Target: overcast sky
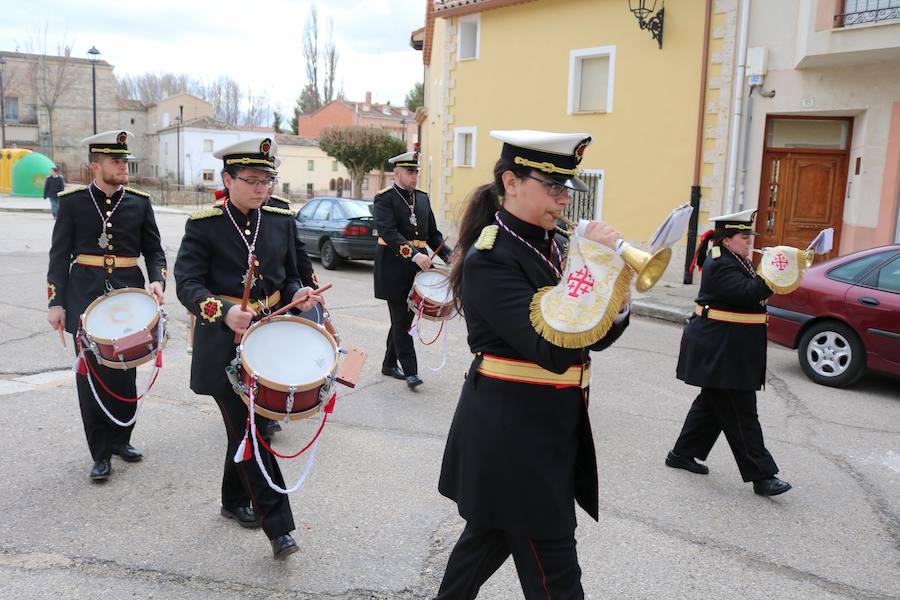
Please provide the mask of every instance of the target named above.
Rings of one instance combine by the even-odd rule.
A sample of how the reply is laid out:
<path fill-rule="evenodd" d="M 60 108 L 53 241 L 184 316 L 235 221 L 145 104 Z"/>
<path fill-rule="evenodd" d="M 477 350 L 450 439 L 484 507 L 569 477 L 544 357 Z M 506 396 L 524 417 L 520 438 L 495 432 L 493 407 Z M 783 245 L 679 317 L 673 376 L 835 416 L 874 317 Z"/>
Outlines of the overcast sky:
<path fill-rule="evenodd" d="M 305 66 L 302 54 L 303 25 L 312 3 L 319 9 L 320 44 L 324 44 L 329 19 L 333 20 L 334 40 L 339 53 L 336 89 L 343 87 L 348 100 L 363 100 L 367 90 L 373 92 L 373 101 L 401 104 L 408 90 L 423 77 L 422 54 L 409 47 L 410 32 L 424 25 L 425 0 L 270 0 L 259 2 L 234 2 L 230 0 L 156 0 L 149 2 L 82 0 L 51 0 L 5 2 L 0 24 L 0 50 L 27 51 L 30 40 L 47 24 L 49 53 L 55 53 L 57 42 L 65 37 L 72 45 L 74 56 L 88 58 L 87 50 L 95 45 L 104 59 L 114 66 L 116 75 L 156 72 L 184 73 L 207 81 L 226 74 L 255 94 L 267 91 L 274 108 L 288 112 L 305 82 Z"/>

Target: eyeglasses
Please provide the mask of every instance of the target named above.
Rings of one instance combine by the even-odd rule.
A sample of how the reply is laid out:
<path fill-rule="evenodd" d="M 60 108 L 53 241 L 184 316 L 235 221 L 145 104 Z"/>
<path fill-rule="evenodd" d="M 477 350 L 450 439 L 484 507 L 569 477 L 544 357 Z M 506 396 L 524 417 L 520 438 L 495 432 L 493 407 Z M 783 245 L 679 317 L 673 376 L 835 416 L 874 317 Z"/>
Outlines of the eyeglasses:
<path fill-rule="evenodd" d="M 529 175 L 525 175 L 526 178 L 534 180 L 542 184 L 547 188 L 547 192 L 550 197 L 558 197 L 569 190 L 565 185 L 558 183 L 549 181 Z"/>
<path fill-rule="evenodd" d="M 240 176 L 235 176 L 235 178 L 240 180 L 252 187 L 268 187 L 272 186 L 275 182 L 275 178 L 259 179 L 247 179 Z"/>

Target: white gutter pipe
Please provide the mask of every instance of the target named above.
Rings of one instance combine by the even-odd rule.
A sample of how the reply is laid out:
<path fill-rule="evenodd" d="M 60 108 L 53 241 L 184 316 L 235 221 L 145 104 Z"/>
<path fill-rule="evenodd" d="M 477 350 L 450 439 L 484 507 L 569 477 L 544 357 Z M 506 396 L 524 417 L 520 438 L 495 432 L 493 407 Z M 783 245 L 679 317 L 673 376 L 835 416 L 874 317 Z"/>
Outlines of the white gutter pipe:
<path fill-rule="evenodd" d="M 734 205 L 739 154 L 743 120 L 743 101 L 747 54 L 750 0 L 742 0 L 739 27 L 738 45 L 732 92 L 733 111 L 731 122 L 730 144 L 727 167 L 726 197 L 723 213 L 728 214 L 734 211 Z"/>

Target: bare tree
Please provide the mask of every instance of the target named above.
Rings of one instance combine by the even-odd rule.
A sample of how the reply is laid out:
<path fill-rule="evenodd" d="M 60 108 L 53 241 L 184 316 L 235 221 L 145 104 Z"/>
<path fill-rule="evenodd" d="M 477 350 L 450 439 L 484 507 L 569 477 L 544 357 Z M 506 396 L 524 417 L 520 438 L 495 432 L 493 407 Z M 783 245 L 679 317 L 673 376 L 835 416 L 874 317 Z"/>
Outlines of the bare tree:
<path fill-rule="evenodd" d="M 328 28 L 328 39 L 325 45 L 324 53 L 325 71 L 323 85 L 323 105 L 331 102 L 334 98 L 334 82 L 337 68 L 338 58 L 338 53 L 335 46 L 333 38 L 333 20 L 329 17 Z"/>
<path fill-rule="evenodd" d="M 271 111 L 269 96 L 265 93 L 258 95 L 254 95 L 252 90 L 248 90 L 247 97 L 247 111 L 244 113 L 242 121 L 244 125 L 259 126 L 265 126 L 269 124 Z"/>
<path fill-rule="evenodd" d="M 53 120 L 56 106 L 60 98 L 72 84 L 72 73 L 68 70 L 72 62 L 71 55 L 71 46 L 74 41 L 68 42 L 66 33 L 57 43 L 56 56 L 48 56 L 47 51 L 48 25 L 45 21 L 43 28 L 38 28 L 32 38 L 26 45 L 29 52 L 36 55 L 36 59 L 29 70 L 29 81 L 39 105 L 47 112 L 48 118 L 49 152 L 52 160 L 54 152 L 54 135 Z"/>
<path fill-rule="evenodd" d="M 319 29 L 317 8 L 313 4 L 307 17 L 304 29 L 303 51 L 306 67 L 307 84 L 301 93 L 303 114 L 308 114 L 319 108 L 322 103 L 319 93 L 318 78 L 319 52 Z"/>
<path fill-rule="evenodd" d="M 221 76 L 202 88 L 198 94 L 213 105 L 215 119 L 231 125 L 238 125 L 241 114 L 241 101 L 242 95 L 239 84 L 228 76 Z"/>

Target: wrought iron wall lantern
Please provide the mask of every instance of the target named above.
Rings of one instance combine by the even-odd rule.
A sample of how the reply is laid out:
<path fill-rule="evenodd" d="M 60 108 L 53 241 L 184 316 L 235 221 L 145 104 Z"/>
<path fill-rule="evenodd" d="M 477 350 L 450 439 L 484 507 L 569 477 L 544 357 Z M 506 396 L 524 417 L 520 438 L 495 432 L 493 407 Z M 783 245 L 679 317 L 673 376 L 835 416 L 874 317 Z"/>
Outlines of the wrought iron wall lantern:
<path fill-rule="evenodd" d="M 629 0 L 629 8 L 637 20 L 641 29 L 650 31 L 652 39 L 657 40 L 659 45 L 659 49 L 662 49 L 663 41 L 664 5 L 656 13 L 657 0 Z"/>

